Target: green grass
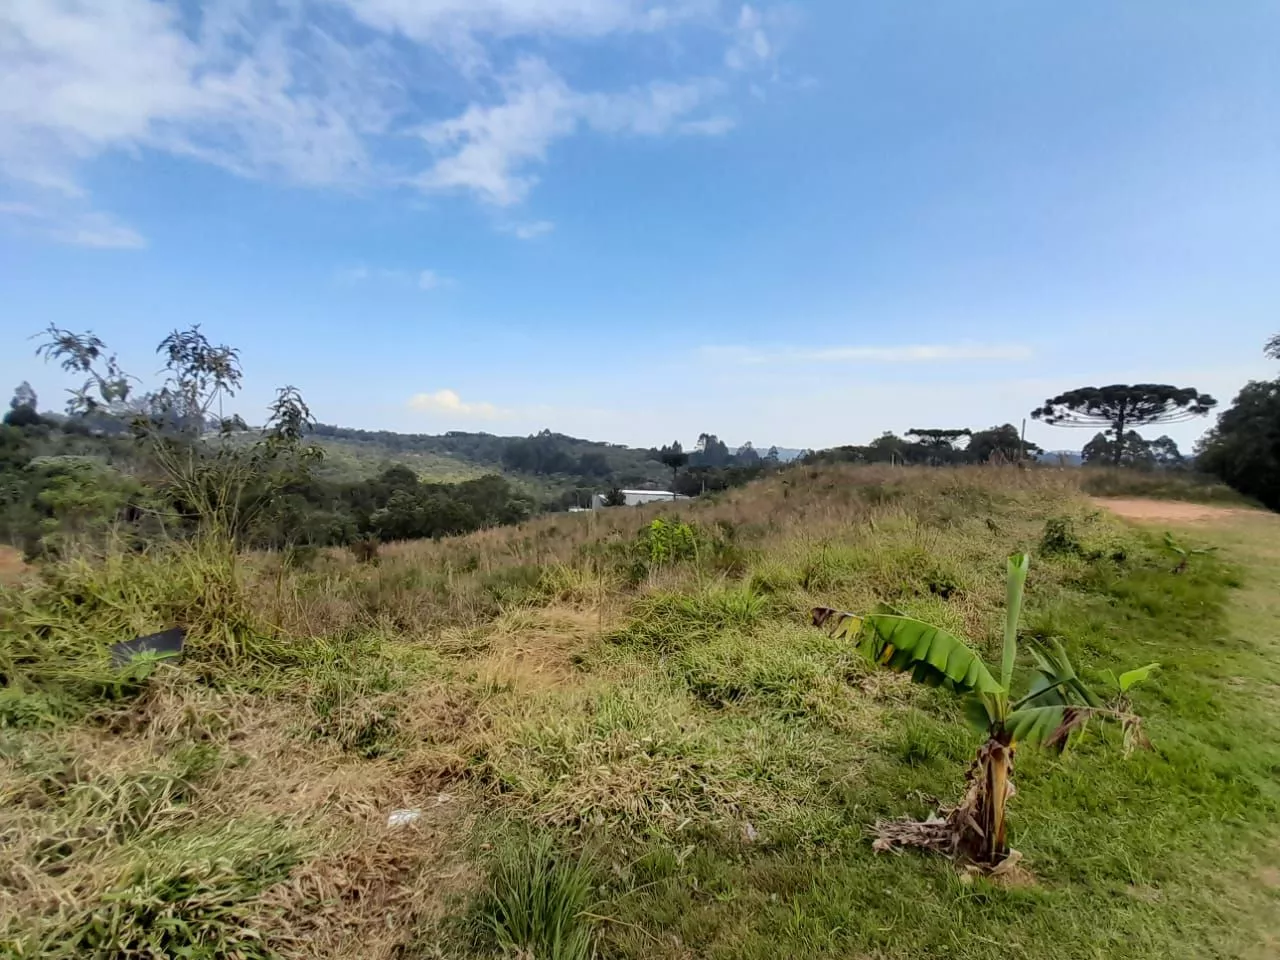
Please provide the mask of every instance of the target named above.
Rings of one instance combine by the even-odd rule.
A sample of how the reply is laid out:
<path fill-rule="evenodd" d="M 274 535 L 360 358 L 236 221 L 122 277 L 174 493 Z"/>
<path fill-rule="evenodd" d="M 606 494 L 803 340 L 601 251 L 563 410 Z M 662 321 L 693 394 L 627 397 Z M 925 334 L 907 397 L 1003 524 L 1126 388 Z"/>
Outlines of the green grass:
<path fill-rule="evenodd" d="M 1150 470 L 1146 471 L 1120 467 L 1090 466 L 1082 469 L 1082 490 L 1095 496 L 1134 497 L 1190 501 L 1233 506 L 1258 506 L 1255 502 L 1213 477 L 1191 471 Z"/>
<path fill-rule="evenodd" d="M 1280 931 L 1280 637 L 1280 522 L 1261 513 L 1175 531 L 1181 543 L 1219 546 L 1176 574 L 1159 526 L 1140 530 L 1090 506 L 1058 471 L 804 470 L 683 508 L 699 547 L 653 560 L 652 510 L 546 521 L 437 544 L 405 545 L 372 568 L 335 552 L 302 571 L 263 557 L 234 560 L 190 548 L 62 565 L 0 595 L 0 837 L 0 955 L 470 957 L 1192 958 L 1265 956 Z M 879 818 L 923 815 L 958 798 L 976 744 L 952 696 L 876 670 L 805 620 L 815 603 L 861 611 L 883 601 L 970 638 L 995 663 L 1002 623 L 1004 556 L 1020 548 L 1033 553 L 1023 633 L 1060 636 L 1087 679 L 1157 660 L 1163 665 L 1133 696 L 1154 748 L 1125 757 L 1116 732 L 1093 729 L 1063 756 L 1020 750 L 1010 825 L 1023 870 L 1010 881 L 968 877 L 940 856 L 874 854 L 868 833 Z M 184 664 L 123 678 L 104 664 L 107 643 L 181 619 L 194 629 Z M 403 807 L 422 811 L 413 827 L 387 827 L 387 814 Z"/>
<path fill-rule="evenodd" d="M 495 946 L 501 951 L 550 960 L 586 960 L 594 953 L 594 931 L 590 909 L 594 902 L 593 865 L 585 857 L 557 851 L 547 836 L 509 840 L 493 857 L 486 890 L 476 901 L 473 922 L 480 947 Z"/>

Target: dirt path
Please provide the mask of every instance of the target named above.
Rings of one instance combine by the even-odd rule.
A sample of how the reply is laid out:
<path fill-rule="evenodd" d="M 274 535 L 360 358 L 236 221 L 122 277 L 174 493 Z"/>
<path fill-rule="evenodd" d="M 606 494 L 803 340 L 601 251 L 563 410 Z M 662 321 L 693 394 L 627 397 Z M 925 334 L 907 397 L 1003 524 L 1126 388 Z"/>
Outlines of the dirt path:
<path fill-rule="evenodd" d="M 1251 676 L 1231 676 L 1226 681 L 1232 688 L 1273 704 L 1275 713 L 1280 713 L 1280 515 L 1266 511 L 1161 500 L 1093 498 L 1093 503 L 1130 520 L 1182 529 L 1189 542 L 1208 543 L 1220 548 L 1224 557 L 1244 568 L 1241 588 L 1235 592 L 1227 613 L 1230 630 L 1238 642 L 1255 649 L 1270 666 L 1264 672 Z M 1253 951 L 1241 953 L 1242 960 L 1273 960 L 1280 955 L 1280 917 L 1275 908 L 1280 874 L 1280 845 L 1273 841 L 1259 846 L 1253 862 L 1240 865 L 1237 888 L 1238 905 L 1245 916 L 1257 917 L 1257 927 L 1264 939 Z M 1274 727 L 1260 736 L 1277 735 Z"/>
<path fill-rule="evenodd" d="M 0 584 L 17 582 L 27 568 L 19 551 L 11 547 L 0 545 Z"/>
<path fill-rule="evenodd" d="M 1097 506 L 1102 507 L 1128 519 L 1144 521 L 1195 522 L 1242 519 L 1248 517 L 1272 517 L 1263 511 L 1238 507 L 1226 507 L 1178 501 L 1145 499 L 1107 498 L 1095 497 L 1091 501 Z"/>

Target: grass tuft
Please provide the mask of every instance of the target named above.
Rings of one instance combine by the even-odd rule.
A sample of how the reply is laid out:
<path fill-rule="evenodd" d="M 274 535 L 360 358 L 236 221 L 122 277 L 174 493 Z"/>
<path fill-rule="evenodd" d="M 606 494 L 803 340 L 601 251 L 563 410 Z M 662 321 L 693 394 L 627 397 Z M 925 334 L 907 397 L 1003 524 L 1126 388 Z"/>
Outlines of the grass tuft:
<path fill-rule="evenodd" d="M 593 865 L 587 858 L 558 851 L 548 836 L 534 836 L 522 841 L 509 841 L 494 855 L 485 890 L 474 905 L 474 916 L 483 941 L 488 940 L 507 954 L 547 960 L 585 960 L 594 954 L 594 921 L 590 911 L 593 901 Z"/>

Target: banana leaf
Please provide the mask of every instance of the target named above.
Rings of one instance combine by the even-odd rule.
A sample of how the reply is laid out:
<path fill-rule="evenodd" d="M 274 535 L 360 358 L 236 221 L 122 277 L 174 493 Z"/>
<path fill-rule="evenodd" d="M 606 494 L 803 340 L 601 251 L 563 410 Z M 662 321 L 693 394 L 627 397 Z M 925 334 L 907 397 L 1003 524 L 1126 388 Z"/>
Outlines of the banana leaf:
<path fill-rule="evenodd" d="M 862 628 L 858 648 L 870 660 L 900 672 L 910 672 L 916 681 L 932 686 L 940 686 L 956 692 L 1001 695 L 1005 692 L 976 653 L 957 637 L 937 627 L 916 619 L 898 615 L 872 614 L 862 619 Z"/>

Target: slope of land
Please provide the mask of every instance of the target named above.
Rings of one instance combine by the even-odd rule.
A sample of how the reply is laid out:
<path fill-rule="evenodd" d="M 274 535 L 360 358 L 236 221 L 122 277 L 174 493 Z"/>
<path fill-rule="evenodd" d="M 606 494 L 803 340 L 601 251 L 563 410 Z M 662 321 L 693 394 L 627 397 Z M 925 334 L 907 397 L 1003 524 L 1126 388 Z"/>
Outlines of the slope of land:
<path fill-rule="evenodd" d="M 1276 941 L 1280 745 L 1277 518 L 1255 513 L 1187 527 L 1134 526 L 1081 495 L 1075 470 L 800 468 L 706 501 L 553 517 L 455 539 L 385 547 L 377 566 L 334 552 L 305 569 L 274 555 L 235 558 L 207 546 L 48 567 L 42 583 L 0 587 L 0 836 L 0 942 L 18 956 L 155 955 L 409 958 L 495 956 L 521 905 L 543 904 L 532 919 L 564 922 L 606 957 L 1140 958 L 1274 956 Z M 1155 747 L 1128 756 L 1099 729 L 1062 757 L 1021 751 L 1011 827 L 1027 871 L 1017 884 L 965 877 L 937 856 L 873 854 L 866 832 L 878 818 L 921 814 L 958 796 L 975 743 L 951 697 L 872 670 L 850 648 L 805 625 L 813 604 L 860 610 L 882 601 L 971 637 L 990 659 L 998 654 L 1005 554 L 1032 551 L 1025 631 L 1061 637 L 1089 679 L 1158 659 L 1164 666 L 1133 698 Z M 176 622 L 193 628 L 180 666 L 139 665 L 123 675 L 106 667 L 106 644 Z M 1177 573 L 1158 537 L 1168 527 L 1188 546 L 1218 545 Z M 565 946 L 533 956 L 583 957 Z"/>
<path fill-rule="evenodd" d="M 451 432 L 440 435 L 401 434 L 388 431 L 366 431 L 319 424 L 314 435 L 331 459 L 325 469 L 348 480 L 369 478 L 390 463 L 404 463 L 426 479 L 447 482 L 473 478 L 488 473 L 503 473 L 523 482 L 529 489 L 546 491 L 561 490 L 578 483 L 633 485 L 671 480 L 670 470 L 654 458 L 651 451 L 545 432 L 531 437 L 500 436 L 484 433 Z"/>

